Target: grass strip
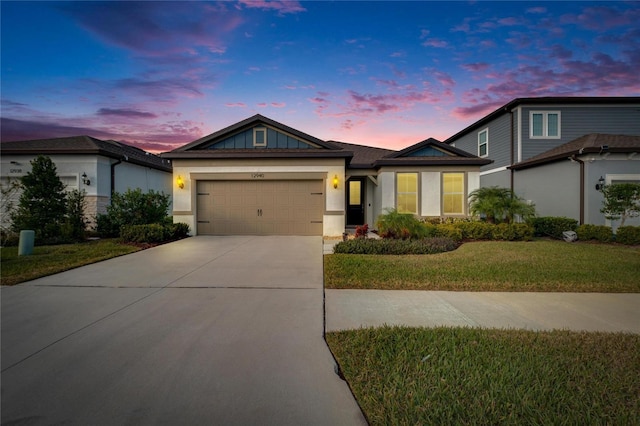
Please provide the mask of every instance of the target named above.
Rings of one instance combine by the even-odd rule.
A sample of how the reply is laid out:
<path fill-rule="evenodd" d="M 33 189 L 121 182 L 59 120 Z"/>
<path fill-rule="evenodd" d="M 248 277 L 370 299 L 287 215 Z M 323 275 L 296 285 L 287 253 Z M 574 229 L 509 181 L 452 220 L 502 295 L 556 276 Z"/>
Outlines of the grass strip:
<path fill-rule="evenodd" d="M 4 247 L 0 249 L 1 265 L 0 285 L 12 285 L 61 272 L 74 268 L 141 250 L 137 247 L 118 243 L 114 240 L 99 240 L 84 243 L 47 246 L 39 246 L 35 247 L 32 255 L 24 256 L 18 256 L 18 247 Z"/>
<path fill-rule="evenodd" d="M 472 242 L 463 244 L 456 251 L 430 255 L 406 255 L 402 256 L 339 254 L 325 255 L 324 271 L 326 288 L 341 289 L 398 289 L 476 291 L 530 291 L 563 292 L 640 292 L 640 248 L 615 245 L 572 243 L 541 240 L 530 242 Z"/>
<path fill-rule="evenodd" d="M 640 424 L 640 336 L 632 334 L 558 331 L 544 332 L 443 327 L 434 329 L 384 326 L 386 327 L 327 333 L 326 339 L 344 375 L 371 425 L 459 424 L 464 425 L 525 424 Z"/>

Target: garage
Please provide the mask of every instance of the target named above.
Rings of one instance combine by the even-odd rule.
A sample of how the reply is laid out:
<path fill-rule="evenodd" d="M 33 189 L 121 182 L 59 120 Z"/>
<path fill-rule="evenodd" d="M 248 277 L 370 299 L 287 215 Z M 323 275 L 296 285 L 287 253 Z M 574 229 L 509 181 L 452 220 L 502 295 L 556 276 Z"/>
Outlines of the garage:
<path fill-rule="evenodd" d="M 324 197 L 322 180 L 256 180 L 208 181 L 197 181 L 197 235 L 304 235 L 321 236 L 323 232 Z"/>

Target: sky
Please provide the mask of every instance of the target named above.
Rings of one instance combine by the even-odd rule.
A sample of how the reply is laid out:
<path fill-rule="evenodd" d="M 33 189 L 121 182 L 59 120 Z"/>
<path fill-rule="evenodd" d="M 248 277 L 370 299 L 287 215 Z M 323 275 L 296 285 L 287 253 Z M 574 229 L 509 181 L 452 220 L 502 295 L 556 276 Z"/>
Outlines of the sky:
<path fill-rule="evenodd" d="M 515 98 L 545 96 L 640 96 L 640 2 L 622 1 L 541 2 L 515 1 L 392 1 L 248 1 L 128 2 L 1 2 L 0 135 L 3 141 L 86 135 L 125 142 L 155 153 L 169 151 L 259 113 L 317 138 L 399 150 L 431 137 L 442 141 Z"/>

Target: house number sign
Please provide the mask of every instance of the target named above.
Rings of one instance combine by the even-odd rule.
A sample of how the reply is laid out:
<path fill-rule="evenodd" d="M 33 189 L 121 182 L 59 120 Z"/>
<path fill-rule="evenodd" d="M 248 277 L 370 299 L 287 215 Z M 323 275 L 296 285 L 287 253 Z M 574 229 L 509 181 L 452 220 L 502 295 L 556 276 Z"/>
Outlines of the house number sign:
<path fill-rule="evenodd" d="M 252 179 L 264 179 L 265 177 L 264 173 L 252 173 L 251 175 Z"/>

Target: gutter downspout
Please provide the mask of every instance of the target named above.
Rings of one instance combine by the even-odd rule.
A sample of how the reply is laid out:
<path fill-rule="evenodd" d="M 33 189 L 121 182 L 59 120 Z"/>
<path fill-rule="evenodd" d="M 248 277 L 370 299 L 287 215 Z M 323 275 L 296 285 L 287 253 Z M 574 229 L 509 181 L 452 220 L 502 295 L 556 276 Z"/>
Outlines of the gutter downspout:
<path fill-rule="evenodd" d="M 514 145 L 515 141 L 514 136 L 514 121 L 513 123 L 514 118 L 513 109 L 510 112 L 510 162 L 513 167 L 514 163 L 515 150 Z M 513 194 L 514 190 L 514 170 L 510 168 L 510 188 Z"/>
<path fill-rule="evenodd" d="M 585 189 L 584 180 L 585 170 L 584 161 L 578 159 L 575 154 L 570 157 L 570 160 L 579 163 L 580 167 L 580 204 L 579 223 L 580 225 L 584 224 L 584 219 Z"/>
<path fill-rule="evenodd" d="M 112 197 L 115 191 L 115 167 L 120 164 L 121 164 L 123 159 L 126 159 L 126 157 L 122 157 L 124 158 L 120 159 L 114 163 L 111 163 L 111 167 L 110 184 L 111 188 L 110 189 L 110 196 Z"/>

